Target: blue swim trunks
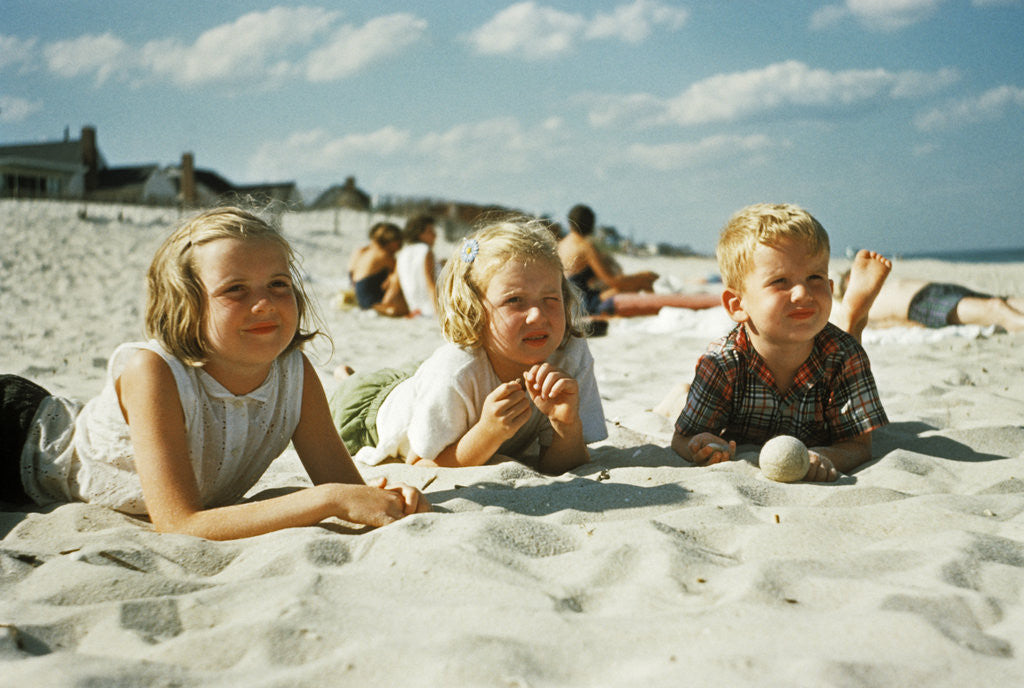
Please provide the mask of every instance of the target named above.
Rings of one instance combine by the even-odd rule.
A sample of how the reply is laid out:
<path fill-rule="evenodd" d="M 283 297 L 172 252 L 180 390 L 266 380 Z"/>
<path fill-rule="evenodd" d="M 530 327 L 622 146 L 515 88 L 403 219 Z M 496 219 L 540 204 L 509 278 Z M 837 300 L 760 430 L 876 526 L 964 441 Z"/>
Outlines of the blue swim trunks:
<path fill-rule="evenodd" d="M 937 328 L 946 326 L 950 324 L 949 319 L 962 299 L 966 297 L 991 298 L 990 295 L 977 292 L 956 284 L 942 283 L 929 283 L 916 293 L 911 300 L 908 310 L 908 319 L 921 324 L 929 328 Z"/>

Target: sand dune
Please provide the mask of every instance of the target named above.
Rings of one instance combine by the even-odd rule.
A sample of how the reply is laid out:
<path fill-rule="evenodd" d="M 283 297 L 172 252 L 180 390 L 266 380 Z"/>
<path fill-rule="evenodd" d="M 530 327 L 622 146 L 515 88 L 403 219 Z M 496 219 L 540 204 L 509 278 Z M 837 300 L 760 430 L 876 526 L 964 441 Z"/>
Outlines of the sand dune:
<path fill-rule="evenodd" d="M 720 323 L 713 314 L 664 313 L 657 317 L 613 322 L 608 336 L 591 341 L 611 437 L 592 449 L 593 462 L 564 476 L 548 478 L 515 461 L 465 469 L 430 469 L 393 464 L 364 471 L 424 487 L 436 509 L 366 533 L 340 521 L 228 543 L 154 533 L 147 523 L 95 506 L 65 503 L 28 513 L 0 511 L 0 685 L 351 686 L 801 686 L 1020 685 L 1024 664 L 1024 341 L 1019 335 L 951 329 L 928 342 L 913 332 L 865 338 L 891 425 L 875 434 L 875 461 L 833 485 L 772 483 L 749 460 L 693 469 L 667 449 L 672 423 L 649 411 L 674 384 L 690 377 L 694 362 Z M 175 211 L 91 206 L 84 221 L 73 204 L 0 202 L 0 369 L 31 377 L 58 394 L 85 399 L 99 391 L 107 357 L 119 342 L 140 338 L 144 272 Z M 442 339 L 429 319 L 395 321 L 333 306 L 349 253 L 366 233 L 367 216 L 322 214 L 287 215 L 284 222 L 322 307 L 335 347 L 315 346 L 313 358 L 329 390 L 339 362 L 366 369 L 424 358 Z M 950 279 L 995 292 L 1024 293 L 1024 266 L 899 261 L 895 269 L 905 276 Z M 308 484 L 296 456 L 289 449 L 252 491 L 254 497 Z M 710 259 L 626 259 L 625 268 L 649 267 L 683 282 L 715 270 Z"/>

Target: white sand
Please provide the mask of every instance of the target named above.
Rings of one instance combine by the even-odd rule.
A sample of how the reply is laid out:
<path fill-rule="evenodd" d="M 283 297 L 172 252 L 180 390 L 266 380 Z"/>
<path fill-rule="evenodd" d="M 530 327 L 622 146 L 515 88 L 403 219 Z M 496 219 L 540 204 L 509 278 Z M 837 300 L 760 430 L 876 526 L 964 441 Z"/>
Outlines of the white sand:
<path fill-rule="evenodd" d="M 667 448 L 672 424 L 648 410 L 677 382 L 689 379 L 697 357 L 720 322 L 671 316 L 614 322 L 608 337 L 592 340 L 611 438 L 592 450 L 592 463 L 555 479 L 516 463 L 444 471 L 391 465 L 365 471 L 426 487 L 436 511 L 362 534 L 339 522 L 227 543 L 154 533 L 147 524 L 99 507 L 70 503 L 31 513 L 0 514 L 0 686 L 679 686 L 903 686 L 1020 685 L 1024 672 L 1024 342 L 1022 335 L 886 339 L 867 344 L 891 426 L 875 434 L 875 461 L 834 485 L 772 483 L 744 460 L 707 468 L 687 467 Z M 27 375 L 59 394 L 85 399 L 99 391 L 106 358 L 118 342 L 140 338 L 144 270 L 175 211 L 149 210 L 90 207 L 88 222 L 76 218 L 77 205 L 3 201 L 0 208 L 0 371 Z M 335 235 L 333 213 L 287 216 L 285 229 L 299 250 L 335 341 L 315 362 L 330 390 L 338 362 L 365 369 L 423 358 L 441 342 L 435 325 L 426 319 L 393 321 L 332 307 L 348 255 L 370 225 L 366 217 L 345 214 Z M 983 266 L 903 260 L 894 268 L 903 276 L 960 281 L 987 291 L 1024 293 L 1024 265 Z M 710 259 L 627 260 L 627 269 L 645 265 L 683 281 L 715 270 Z M 254 492 L 306 484 L 300 465 L 291 450 L 277 461 Z"/>

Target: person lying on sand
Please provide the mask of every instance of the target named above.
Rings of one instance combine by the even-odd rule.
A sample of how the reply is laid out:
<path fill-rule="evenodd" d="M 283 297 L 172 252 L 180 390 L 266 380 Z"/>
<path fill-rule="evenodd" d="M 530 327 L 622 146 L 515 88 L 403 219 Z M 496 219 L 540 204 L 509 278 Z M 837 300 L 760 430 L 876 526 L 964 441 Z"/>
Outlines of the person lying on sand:
<path fill-rule="evenodd" d="M 359 461 L 373 465 L 393 458 L 411 463 L 452 467 L 483 465 L 497 454 L 519 459 L 538 452 L 537 468 L 549 473 L 562 473 L 590 460 L 587 444 L 607 438 L 604 414 L 594 374 L 594 362 L 579 322 L 577 296 L 564 276 L 553 236 L 542 222 L 525 220 L 488 223 L 461 243 L 444 267 L 439 288 L 439 317 L 446 342 L 413 372 L 390 369 L 347 376 L 330 401 L 335 422 Z"/>
<path fill-rule="evenodd" d="M 829 238 L 821 224 L 804 210 L 792 205 L 757 204 L 739 211 L 725 226 L 718 241 L 717 254 L 724 285 L 722 300 L 736 327 L 725 337 L 713 343 L 698 362 L 685 405 L 677 420 L 670 447 L 685 459 L 701 466 L 733 459 L 738 443 L 761 444 L 778 435 L 793 435 L 809 447 L 811 462 L 805 481 L 831 481 L 871 459 L 871 432 L 888 423 L 865 353 L 858 340 L 866 312 L 876 293 L 885 264 L 864 255 L 851 282 L 851 300 L 839 314 L 849 332 L 829 322 L 832 306 L 831 284 L 828 276 Z"/>
<path fill-rule="evenodd" d="M 1024 298 L 996 296 L 975 291 L 962 285 L 890 277 L 883 285 L 864 322 L 878 327 L 895 326 L 920 326 L 936 328 L 952 325 L 998 326 L 1009 332 L 1024 331 Z M 836 297 L 843 300 L 850 289 L 858 289 L 857 278 L 852 269 L 843 273 L 836 285 Z"/>
<path fill-rule="evenodd" d="M 657 274 L 649 271 L 625 275 L 611 267 L 594 245 L 592 239 L 595 223 L 595 214 L 587 205 L 573 206 L 568 215 L 569 232 L 559 241 L 558 251 L 566 272 L 567 278 L 582 291 L 585 311 L 593 318 L 624 317 L 655 315 L 664 307 L 703 309 L 720 306 L 720 298 L 714 294 L 659 294 L 652 291 Z M 600 283 L 604 288 L 594 288 L 594 282 Z"/>
<path fill-rule="evenodd" d="M 160 246 L 148 270 L 145 327 L 150 341 L 120 345 L 111 357 L 102 394 L 85 405 L 55 396 L 28 380 L 14 375 L 0 376 L 0 499 L 8 503 L 83 501 L 150 518 L 157 531 L 183 533 L 210 539 L 244 538 L 290 527 L 314 525 L 332 516 L 363 525 L 381 526 L 431 507 L 418 490 L 401 484 L 365 484 L 332 423 L 326 397 L 315 369 L 300 350 L 304 343 L 320 333 L 309 328 L 316 319 L 286 238 L 266 220 L 237 208 L 225 207 L 204 212 L 183 223 Z M 237 503 L 291 442 L 314 485 L 280 497 Z"/>

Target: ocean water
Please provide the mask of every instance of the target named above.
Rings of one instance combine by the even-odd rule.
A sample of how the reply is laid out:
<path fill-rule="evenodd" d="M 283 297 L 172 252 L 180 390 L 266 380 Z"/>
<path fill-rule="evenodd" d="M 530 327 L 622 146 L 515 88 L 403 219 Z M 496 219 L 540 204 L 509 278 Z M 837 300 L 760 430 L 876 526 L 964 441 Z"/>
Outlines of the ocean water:
<path fill-rule="evenodd" d="M 1016 247 L 1018 248 L 978 249 L 931 251 L 889 252 L 882 250 L 883 255 L 895 259 L 925 259 L 977 264 L 992 263 L 1015 263 L 1024 262 L 1024 247 Z M 844 253 L 845 258 L 852 258 L 857 251 L 852 248 L 847 248 Z"/>
<path fill-rule="evenodd" d="M 952 251 L 920 252 L 899 253 L 897 257 L 908 259 L 931 259 L 955 262 L 982 263 L 1024 262 L 1024 248 L 1005 248 L 1001 249 L 983 249 Z"/>

